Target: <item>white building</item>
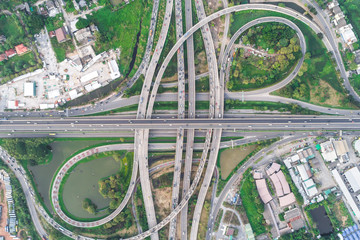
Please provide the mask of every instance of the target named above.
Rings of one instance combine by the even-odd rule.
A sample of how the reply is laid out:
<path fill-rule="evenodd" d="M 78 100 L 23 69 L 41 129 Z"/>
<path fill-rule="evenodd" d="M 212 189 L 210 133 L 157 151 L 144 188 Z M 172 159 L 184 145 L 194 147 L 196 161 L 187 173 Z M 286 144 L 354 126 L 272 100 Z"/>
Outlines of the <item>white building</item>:
<path fill-rule="evenodd" d="M 36 94 L 36 89 L 35 82 L 25 82 L 24 85 L 24 96 L 27 97 L 34 97 Z"/>
<path fill-rule="evenodd" d="M 337 158 L 337 156 L 332 142 L 330 141 L 328 141 L 320 144 L 321 150 L 321 155 L 323 156 L 324 160 L 330 162 L 334 162 Z"/>
<path fill-rule="evenodd" d="M 352 29 L 353 29 L 352 25 L 350 24 L 349 24 L 345 26 L 340 28 L 339 30 L 339 34 L 340 34 L 345 44 L 350 45 L 358 41 L 357 40 L 357 39 Z"/>
<path fill-rule="evenodd" d="M 318 191 L 314 182 L 313 179 L 310 178 L 308 179 L 302 183 L 304 189 L 306 193 L 309 197 L 312 197 L 318 194 Z"/>
<path fill-rule="evenodd" d="M 97 71 L 94 71 L 90 73 L 85 75 L 84 76 L 80 78 L 81 83 L 85 83 L 98 77 L 99 77 L 99 75 Z"/>
<path fill-rule="evenodd" d="M 115 60 L 111 60 L 109 61 L 108 62 L 108 67 L 109 65 L 111 79 L 113 80 L 121 76 L 120 75 L 120 74 L 118 66 Z"/>
<path fill-rule="evenodd" d="M 353 212 L 353 213 L 357 219 L 358 220 L 360 220 L 360 212 L 358 207 L 347 188 L 340 175 L 336 169 L 335 169 L 331 171 L 335 180 L 338 184 L 347 201 L 347 202 L 350 206 Z"/>
<path fill-rule="evenodd" d="M 354 167 L 349 170 L 344 173 L 346 174 L 344 174 L 346 178 L 354 192 L 358 192 L 356 191 L 360 190 L 360 173 L 357 167 Z"/>

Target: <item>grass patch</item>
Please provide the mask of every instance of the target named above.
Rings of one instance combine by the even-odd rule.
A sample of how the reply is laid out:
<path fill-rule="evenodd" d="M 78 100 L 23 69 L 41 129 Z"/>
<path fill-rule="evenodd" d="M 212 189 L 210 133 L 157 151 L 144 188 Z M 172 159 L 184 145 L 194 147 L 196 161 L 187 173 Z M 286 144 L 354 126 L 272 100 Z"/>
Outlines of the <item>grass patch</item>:
<path fill-rule="evenodd" d="M 144 53 L 148 35 L 152 9 L 151 1 L 135 1 L 119 9 L 115 8 L 109 4 L 103 8 L 93 13 L 89 18 L 93 22 L 95 23 L 99 30 L 99 33 L 96 37 L 95 51 L 99 53 L 110 49 L 121 48 L 120 62 L 119 67 L 124 76 L 131 72 L 130 65 L 134 54 L 137 54 L 135 58 L 142 57 Z M 138 44 L 138 49 L 136 53 L 134 52 L 136 44 Z M 133 63 L 139 64 L 141 59 Z"/>
<path fill-rule="evenodd" d="M 55 53 L 56 58 L 58 62 L 61 62 L 65 60 L 66 58 L 66 54 L 75 50 L 75 48 L 71 40 L 65 41 L 67 42 L 58 43 L 58 42 L 56 38 L 51 38 L 51 44 Z"/>
<path fill-rule="evenodd" d="M 264 209 L 264 205 L 260 199 L 256 186 L 255 182 L 251 174 L 251 169 L 249 169 L 243 174 L 243 179 L 241 183 L 240 194 L 241 200 L 242 198 L 242 203 L 245 209 L 247 217 L 255 235 L 257 236 L 266 233 L 266 224 L 265 220 L 263 216 Z"/>
<path fill-rule="evenodd" d="M 220 159 L 220 165 L 221 173 L 220 175 L 222 180 L 227 179 L 227 178 L 234 168 L 252 152 L 256 149 L 257 145 L 251 145 L 247 146 L 242 146 L 233 149 L 229 148 L 221 152 Z"/>
<path fill-rule="evenodd" d="M 252 145 L 256 145 L 256 148 L 251 152 L 244 158 L 232 169 L 230 175 L 229 173 L 225 179 L 219 178 L 216 191 L 216 196 L 219 196 L 221 192 L 225 186 L 227 182 L 238 169 L 249 159 L 259 151 L 264 148 L 279 140 L 279 138 L 273 138 L 275 139 L 271 139 L 255 142 L 250 143 L 243 145 L 237 147 L 239 147 L 244 148 L 242 147 L 247 147 Z M 219 170 L 220 174 L 221 177 L 222 175 L 222 171 L 220 163 L 221 156 L 223 151 L 225 151 L 228 149 L 220 149 L 219 152 L 217 162 L 217 166 Z"/>
<path fill-rule="evenodd" d="M 299 74 L 292 82 L 282 89 L 274 93 L 274 94 L 292 98 L 324 106 L 346 108 L 355 108 L 354 101 L 346 95 L 346 91 L 342 84 L 339 73 L 335 69 L 335 63 L 331 55 L 327 51 L 321 40 L 312 30 L 312 29 L 302 22 L 291 17 L 283 14 L 270 11 L 249 10 L 236 13 L 232 16 L 232 23 L 230 27 L 230 33 L 234 34 L 238 28 L 242 26 L 248 22 L 260 17 L 274 16 L 283 17 L 292 21 L 300 28 L 306 40 L 307 48 L 307 53 L 304 66 Z"/>

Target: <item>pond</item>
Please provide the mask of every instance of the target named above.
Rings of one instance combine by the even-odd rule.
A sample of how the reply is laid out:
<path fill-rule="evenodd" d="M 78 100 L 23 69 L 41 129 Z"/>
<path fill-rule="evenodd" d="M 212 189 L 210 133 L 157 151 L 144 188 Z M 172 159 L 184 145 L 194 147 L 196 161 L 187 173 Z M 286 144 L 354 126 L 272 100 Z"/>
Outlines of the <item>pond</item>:
<path fill-rule="evenodd" d="M 46 207 L 52 212 L 53 212 L 51 205 L 49 193 L 52 179 L 56 171 L 62 163 L 64 161 L 73 154 L 78 151 L 87 147 L 100 143 L 108 142 L 112 142 L 114 141 L 94 140 L 85 140 L 81 141 L 77 140 L 75 141 L 56 141 L 51 144 L 53 156 L 52 160 L 48 164 L 33 166 L 28 165 L 28 168 L 32 173 L 37 189 L 39 193 L 43 199 Z"/>
<path fill-rule="evenodd" d="M 331 224 L 331 222 L 328 216 L 324 207 L 325 206 L 318 206 L 320 207 L 310 210 L 310 213 L 312 217 L 314 222 L 315 222 L 320 233 L 320 235 L 327 235 L 333 232 L 333 228 Z"/>
<path fill-rule="evenodd" d="M 112 156 L 100 158 L 86 162 L 80 163 L 72 170 L 63 187 L 62 197 L 66 209 L 73 215 L 80 218 L 97 218 L 108 214 L 107 210 L 94 215 L 90 214 L 82 208 L 82 202 L 85 198 L 89 198 L 97 207 L 99 209 L 107 208 L 110 202 L 110 199 L 105 199 L 99 192 L 99 186 L 98 181 L 102 178 L 112 175 L 119 171 L 120 167 L 120 163 L 115 161 Z"/>

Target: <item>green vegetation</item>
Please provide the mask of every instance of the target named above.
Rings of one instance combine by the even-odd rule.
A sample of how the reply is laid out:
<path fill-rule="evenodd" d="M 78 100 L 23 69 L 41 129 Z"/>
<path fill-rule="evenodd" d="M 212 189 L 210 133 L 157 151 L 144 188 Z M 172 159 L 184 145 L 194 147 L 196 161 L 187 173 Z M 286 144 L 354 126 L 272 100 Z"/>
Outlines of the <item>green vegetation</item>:
<path fill-rule="evenodd" d="M 357 68 L 357 64 L 354 62 L 355 58 L 355 54 L 352 52 L 347 48 L 344 50 L 341 43 L 339 43 L 339 48 L 338 46 L 346 71 L 352 70 L 356 70 Z"/>
<path fill-rule="evenodd" d="M 303 228 L 299 230 L 288 234 L 282 235 L 280 238 L 280 240 L 300 240 L 309 239 L 313 239 L 313 238 L 312 234 L 306 231 L 307 230 Z"/>
<path fill-rule="evenodd" d="M 110 205 L 109 203 L 109 208 L 113 210 L 117 208 L 124 197 L 129 186 L 131 177 L 133 158 L 134 157 L 133 152 L 127 152 L 122 159 L 120 155 L 116 154 L 115 155 L 114 159 L 121 163 L 120 171 L 116 175 L 110 176 L 107 178 L 99 181 L 99 191 L 104 198 L 110 198 L 111 200 Z"/>
<path fill-rule="evenodd" d="M 54 17 L 50 17 L 46 18 L 45 23 L 46 27 L 48 31 L 53 31 L 63 26 L 63 25 L 65 21 L 64 20 L 63 14 L 61 13 L 62 14 L 58 14 Z"/>
<path fill-rule="evenodd" d="M 220 208 L 217 216 L 216 217 L 214 225 L 214 232 L 217 231 L 218 231 L 223 215 L 223 209 Z"/>
<path fill-rule="evenodd" d="M 48 138 L 8 138 L 6 139 L 2 139 L 2 147 L 7 150 L 10 155 L 21 161 L 28 161 L 32 165 L 42 164 L 47 162 L 51 157 L 51 148 L 49 145 L 52 140 Z"/>
<path fill-rule="evenodd" d="M 273 138 L 275 139 L 271 139 L 245 144 L 237 147 L 241 147 L 243 148 L 247 146 L 255 145 L 256 144 L 257 145 L 255 149 L 239 162 L 234 169 L 232 169 L 231 173 L 227 175 L 226 179 L 219 178 L 216 191 L 216 196 L 219 196 L 221 192 L 225 186 L 227 182 L 238 169 L 247 161 L 259 151 L 264 148 L 279 140 L 279 138 Z M 221 174 L 220 161 L 222 152 L 226 150 L 227 149 L 220 149 L 218 154 L 217 165 L 221 176 Z"/>
<path fill-rule="evenodd" d="M 230 79 L 227 83 L 227 87 L 230 91 L 249 90 L 269 86 L 281 80 L 287 76 L 298 61 L 302 55 L 300 51 L 299 40 L 296 35 L 296 31 L 286 25 L 278 23 L 264 23 L 253 27 L 244 32 L 240 38 L 244 46 L 251 46 L 255 49 L 267 49 L 267 54 L 262 57 L 249 53 L 247 49 L 241 48 L 235 52 L 235 57 L 232 63 Z"/>
<path fill-rule="evenodd" d="M 83 209 L 90 213 L 91 214 L 95 214 L 97 210 L 97 206 L 88 198 L 85 198 L 82 203 L 82 205 Z"/>
<path fill-rule="evenodd" d="M 120 48 L 121 52 L 119 68 L 123 75 L 128 75 L 131 71 L 130 66 L 134 53 L 136 54 L 136 58 L 140 59 L 135 62 L 135 66 L 141 62 L 141 58 L 144 53 L 148 34 L 149 32 L 149 26 L 151 15 L 151 2 L 145 1 L 135 1 L 119 9 L 115 8 L 109 4 L 95 12 L 91 15 L 87 15 L 87 18 L 98 27 L 99 32 L 94 34 L 96 38 L 95 51 L 98 53 L 110 49 Z M 134 52 L 139 38 L 138 48 L 137 52 Z"/>
<path fill-rule="evenodd" d="M 353 220 L 344 203 L 342 199 L 337 199 L 336 197 L 333 193 L 328 196 L 328 198 L 323 201 L 319 203 L 314 203 L 305 207 L 305 213 L 306 211 L 308 217 L 311 218 L 311 215 L 309 211 L 316 208 L 320 206 L 324 206 L 325 209 L 327 214 L 330 219 L 332 226 L 336 229 L 334 229 L 336 233 L 354 224 Z M 317 230 L 315 225 L 314 224 L 309 224 L 314 228 L 313 230 L 314 234 L 317 234 Z M 310 221 L 310 223 L 314 222 Z"/>
<path fill-rule="evenodd" d="M 0 16 L 0 35 L 5 35 L 7 39 L 6 39 L 5 43 L 0 45 L 0 51 L 2 52 L 11 48 L 26 41 L 26 34 L 17 16 L 14 14 L 10 15 L 2 14 Z"/>
<path fill-rule="evenodd" d="M 285 221 L 284 215 L 286 214 L 283 212 L 279 214 L 278 215 L 278 216 L 280 220 L 281 221 Z"/>
<path fill-rule="evenodd" d="M 251 169 L 248 169 L 243 175 L 243 179 L 241 182 L 240 196 L 248 218 L 251 226 L 255 235 L 259 235 L 265 233 L 266 233 L 266 224 L 265 220 L 263 216 L 264 209 L 264 205 L 261 200 L 258 193 L 254 180 L 251 173 Z"/>
<path fill-rule="evenodd" d="M 349 80 L 353 88 L 357 93 L 358 94 L 360 95 L 360 75 L 354 74 L 348 78 L 350 79 Z"/>
<path fill-rule="evenodd" d="M 30 52 L 24 54 L 20 56 L 18 55 L 12 57 L 7 60 L 0 62 L 0 76 L 4 78 L 1 81 L 1 83 L 5 83 L 14 78 L 29 72 L 31 72 L 42 67 L 41 61 L 39 58 L 38 62 L 35 57 L 35 53 L 30 51 Z"/>
<path fill-rule="evenodd" d="M 281 165 L 281 169 L 284 174 L 286 179 L 289 184 L 291 191 L 293 192 L 297 202 L 301 207 L 304 203 L 304 200 L 302 196 L 299 192 L 297 188 L 292 180 L 288 170 L 284 165 Z"/>
<path fill-rule="evenodd" d="M 136 211 L 139 222 L 141 227 L 143 231 L 147 231 L 148 230 L 148 226 L 146 214 L 142 192 L 140 185 L 137 185 L 136 193 L 135 195 L 135 199 Z"/>
<path fill-rule="evenodd" d="M 346 0 L 340 0 L 338 1 L 346 17 L 352 25 L 353 27 L 353 29 L 359 40 L 360 32 L 360 7 L 359 9 L 360 4 L 360 0 L 344 1 Z M 356 44 L 358 49 L 359 46 L 360 45 Z"/>
<path fill-rule="evenodd" d="M 43 16 L 38 14 L 34 12 L 31 14 L 30 15 L 25 13 L 26 12 L 21 11 L 20 14 L 21 17 L 26 27 L 25 28 L 26 31 L 32 35 L 37 34 L 43 29 L 45 22 L 45 20 Z"/>
<path fill-rule="evenodd" d="M 132 96 L 139 95 L 141 94 L 142 87 L 144 82 L 144 75 L 141 75 L 137 80 L 131 87 L 126 89 L 124 92 L 123 97 L 128 98 Z"/>
<path fill-rule="evenodd" d="M 153 187 L 156 188 L 172 187 L 173 179 L 173 172 L 170 172 L 163 174 L 156 178 L 153 178 L 152 181 Z"/>
<path fill-rule="evenodd" d="M 66 58 L 66 54 L 75 50 L 75 48 L 72 42 L 72 41 L 69 40 L 61 43 L 58 42 L 56 38 L 51 38 L 51 44 L 55 53 L 56 58 L 58 62 L 61 62 L 65 60 Z"/>
<path fill-rule="evenodd" d="M 335 63 L 330 53 L 328 53 L 320 38 L 322 36 L 317 36 L 309 27 L 300 21 L 286 15 L 269 11 L 249 10 L 251 11 L 242 11 L 234 14 L 231 19 L 232 23 L 230 29 L 231 34 L 235 33 L 239 27 L 250 21 L 260 17 L 277 16 L 286 18 L 294 22 L 301 30 L 306 40 L 307 46 L 307 53 L 305 56 L 305 61 L 297 77 L 292 82 L 282 89 L 274 93 L 285 97 L 289 97 L 315 104 L 332 107 L 349 108 L 354 108 L 356 103 L 351 97 L 347 96 L 347 93 L 342 84 L 339 73 L 335 69 Z"/>
<path fill-rule="evenodd" d="M 209 86 L 209 77 L 207 76 L 205 77 L 204 77 L 200 79 L 195 81 L 195 86 L 196 92 L 209 92 L 210 87 Z"/>
<path fill-rule="evenodd" d="M 4 162 L 5 161 L 0 161 L 0 169 L 4 170 L 9 174 L 12 188 L 12 194 L 15 206 L 15 212 L 17 217 L 18 223 L 18 230 L 23 230 L 24 239 L 27 239 L 29 236 L 33 239 L 40 239 L 38 235 L 32 220 L 31 217 L 26 200 L 26 198 L 20 183 L 14 174 Z"/>
<path fill-rule="evenodd" d="M 225 100 L 225 111 L 232 109 L 251 109 L 263 111 L 268 111 L 266 110 L 284 112 L 289 112 L 292 114 L 303 114 L 316 115 L 321 114 L 318 112 L 303 108 L 296 104 L 286 104 L 278 102 L 271 102 L 251 101 L 243 102 L 239 100 L 230 99 L 226 99 L 228 100 Z"/>
<path fill-rule="evenodd" d="M 64 0 L 65 2 L 65 8 L 66 12 L 71 13 L 72 13 L 76 14 L 77 12 L 75 8 L 72 0 Z"/>

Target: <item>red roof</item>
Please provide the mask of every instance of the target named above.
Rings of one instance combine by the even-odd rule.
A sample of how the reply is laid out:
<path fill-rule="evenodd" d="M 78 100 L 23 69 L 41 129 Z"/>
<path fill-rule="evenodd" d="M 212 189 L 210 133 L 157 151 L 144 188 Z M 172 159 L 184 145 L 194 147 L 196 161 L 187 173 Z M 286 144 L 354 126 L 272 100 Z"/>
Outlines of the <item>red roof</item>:
<path fill-rule="evenodd" d="M 58 42 L 61 42 L 65 40 L 66 38 L 65 39 L 65 34 L 63 28 L 59 28 L 55 30 L 56 37 Z"/>
<path fill-rule="evenodd" d="M 5 53 L 1 54 L 0 55 L 0 62 L 7 59 L 7 57 Z"/>
<path fill-rule="evenodd" d="M 28 51 L 28 48 L 25 46 L 23 45 L 25 44 L 22 44 L 15 46 L 15 49 L 18 55 L 20 55 Z"/>
<path fill-rule="evenodd" d="M 51 31 L 50 30 L 49 35 L 51 39 L 52 37 L 56 36 L 55 31 Z"/>
<path fill-rule="evenodd" d="M 5 53 L 7 56 L 8 57 L 12 57 L 10 56 L 16 55 L 16 53 L 14 49 L 8 49 L 10 50 L 6 50 Z"/>

